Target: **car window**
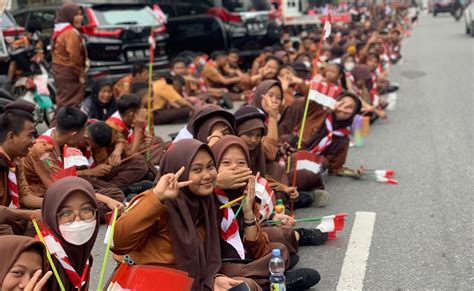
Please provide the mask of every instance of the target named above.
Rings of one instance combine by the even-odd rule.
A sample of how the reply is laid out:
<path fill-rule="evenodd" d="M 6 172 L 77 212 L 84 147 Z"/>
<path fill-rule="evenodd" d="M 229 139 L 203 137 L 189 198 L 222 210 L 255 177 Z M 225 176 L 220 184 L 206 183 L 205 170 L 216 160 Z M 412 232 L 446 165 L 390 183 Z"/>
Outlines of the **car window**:
<path fill-rule="evenodd" d="M 42 30 L 54 28 L 55 11 L 35 11 L 33 12 L 32 12 L 30 17 L 29 22 L 33 21 L 37 21 L 41 26 Z"/>
<path fill-rule="evenodd" d="M 179 16 L 205 14 L 207 13 L 208 9 L 214 6 L 214 0 L 204 0 L 200 1 L 190 0 L 179 0 L 174 2 Z"/>
<path fill-rule="evenodd" d="M 18 25 L 23 26 L 27 25 L 26 24 L 26 22 L 28 14 L 25 12 L 26 13 L 21 13 L 14 16 L 15 19 Z"/>
<path fill-rule="evenodd" d="M 157 21 L 151 9 L 147 7 L 143 7 L 137 8 L 125 8 L 102 10 L 94 9 L 94 15 L 96 16 L 97 20 L 100 25 L 118 25 L 123 24 L 146 25 L 157 25 Z"/>
<path fill-rule="evenodd" d="M 16 27 L 17 25 L 15 21 L 11 18 L 10 14 L 6 13 L 4 13 L 2 19 L 2 28 Z"/>
<path fill-rule="evenodd" d="M 222 4 L 228 11 L 233 12 L 238 12 L 259 11 L 266 11 L 271 10 L 271 6 L 267 0 L 222 0 Z"/>

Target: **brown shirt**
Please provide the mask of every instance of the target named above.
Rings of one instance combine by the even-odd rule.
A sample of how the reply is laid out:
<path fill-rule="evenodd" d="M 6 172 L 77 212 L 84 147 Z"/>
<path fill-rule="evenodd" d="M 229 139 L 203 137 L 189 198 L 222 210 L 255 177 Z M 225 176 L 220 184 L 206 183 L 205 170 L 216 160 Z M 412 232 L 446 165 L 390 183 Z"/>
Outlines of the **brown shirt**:
<path fill-rule="evenodd" d="M 82 37 L 79 32 L 75 29 L 71 29 L 63 32 L 58 36 L 54 43 L 54 49 L 52 53 L 53 64 L 59 65 L 71 68 L 73 68 L 76 72 L 79 75 L 83 74 L 85 69 L 87 54 L 83 41 Z"/>
<path fill-rule="evenodd" d="M 23 160 L 24 174 L 31 190 L 35 196 L 43 197 L 48 187 L 54 183 L 54 181 L 51 174 L 62 170 L 62 157 L 57 142 L 53 139 L 53 145 L 52 146 L 46 142 L 37 140 L 30 152 Z"/>
<path fill-rule="evenodd" d="M 115 259 L 121 262 L 120 256 L 128 254 L 136 264 L 143 264 L 166 265 L 169 267 L 174 267 L 176 263 L 174 255 L 167 225 L 168 217 L 166 207 L 157 197 L 152 190 L 148 190 L 133 199 L 127 211 L 118 219 L 114 233 L 114 243 L 113 252 L 116 254 Z M 257 241 L 250 241 L 244 238 L 243 242 L 246 250 L 255 258 L 259 258 L 267 255 L 270 250 L 268 238 L 259 228 Z M 205 236 L 205 230 L 202 224 L 196 225 L 200 237 L 203 241 Z M 217 241 L 212 243 L 218 244 L 221 242 Z"/>
<path fill-rule="evenodd" d="M 33 194 L 30 189 L 25 177 L 22 164 L 20 160 L 16 160 L 16 170 L 15 172 L 17 181 L 18 193 L 20 199 L 28 195 Z M 11 202 L 11 197 L 9 193 L 8 186 L 8 171 L 0 173 L 0 205 L 8 207 Z"/>
<path fill-rule="evenodd" d="M 128 75 L 127 75 L 118 80 L 113 87 L 113 93 L 116 99 L 117 98 L 118 98 L 122 96 L 122 95 L 129 94 L 131 91 L 131 85 L 133 81 L 134 80 L 132 75 L 130 74 Z"/>
<path fill-rule="evenodd" d="M 201 74 L 205 82 L 208 87 L 217 88 L 221 88 L 225 85 L 220 83 L 217 81 L 221 78 L 225 78 L 221 72 L 219 70 L 217 66 L 214 62 L 208 62 L 204 67 Z"/>

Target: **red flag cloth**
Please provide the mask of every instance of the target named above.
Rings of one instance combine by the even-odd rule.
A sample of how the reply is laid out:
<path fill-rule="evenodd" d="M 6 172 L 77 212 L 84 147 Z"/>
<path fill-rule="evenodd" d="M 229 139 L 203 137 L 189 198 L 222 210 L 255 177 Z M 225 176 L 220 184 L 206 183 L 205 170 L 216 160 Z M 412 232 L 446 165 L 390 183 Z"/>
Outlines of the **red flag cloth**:
<path fill-rule="evenodd" d="M 334 109 L 336 103 L 336 99 L 342 90 L 339 86 L 325 82 L 312 81 L 308 97 L 310 100 L 329 108 Z"/>
<path fill-rule="evenodd" d="M 13 204 L 16 208 L 19 208 L 20 206 L 19 192 L 17 183 L 16 172 L 16 166 L 12 161 L 9 165 L 8 179 L 7 186 L 9 195 Z"/>
<path fill-rule="evenodd" d="M 111 281 L 111 285 L 106 289 L 110 291 L 127 290 L 143 290 L 166 291 L 170 290 L 179 291 L 186 291 L 190 290 L 193 282 L 193 279 L 189 277 L 187 273 L 179 270 L 157 266 L 145 265 L 130 265 L 122 263 L 114 275 Z"/>
<path fill-rule="evenodd" d="M 274 194 L 274 192 L 270 186 L 267 180 L 260 176 L 260 173 L 257 173 L 255 186 L 255 190 L 256 196 L 261 200 L 260 207 L 259 211 L 262 216 L 262 219 L 268 219 L 273 211 L 276 201 Z"/>
<path fill-rule="evenodd" d="M 295 160 L 298 161 L 291 165 L 292 167 L 292 171 L 293 169 L 294 171 L 296 166 L 296 170 L 305 170 L 309 171 L 315 174 L 320 174 L 323 170 L 323 157 L 307 151 L 298 151 L 295 156 Z"/>

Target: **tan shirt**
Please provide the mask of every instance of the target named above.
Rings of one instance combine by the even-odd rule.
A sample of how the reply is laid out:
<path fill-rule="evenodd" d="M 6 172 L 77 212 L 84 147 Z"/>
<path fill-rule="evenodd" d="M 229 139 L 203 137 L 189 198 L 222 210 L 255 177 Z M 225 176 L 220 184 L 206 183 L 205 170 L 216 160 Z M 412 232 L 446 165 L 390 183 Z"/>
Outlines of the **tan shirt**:
<path fill-rule="evenodd" d="M 16 168 L 15 172 L 17 181 L 18 193 L 20 199 L 28 195 L 33 194 L 30 189 L 25 177 L 21 160 L 15 160 Z M 0 180 L 0 205 L 8 207 L 11 202 L 11 197 L 9 193 L 8 186 L 8 171 L 6 171 L 1 173 Z M 4 156 L 9 159 L 6 155 Z"/>

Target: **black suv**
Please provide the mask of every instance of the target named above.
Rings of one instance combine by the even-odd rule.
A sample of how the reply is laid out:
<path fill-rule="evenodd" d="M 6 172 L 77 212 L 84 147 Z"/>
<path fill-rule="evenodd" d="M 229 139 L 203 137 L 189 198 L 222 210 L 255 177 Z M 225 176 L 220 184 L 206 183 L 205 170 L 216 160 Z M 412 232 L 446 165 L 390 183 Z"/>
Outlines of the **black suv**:
<path fill-rule="evenodd" d="M 90 79 L 95 79 L 101 76 L 109 76 L 113 81 L 130 72 L 132 64 L 136 62 L 149 62 L 149 35 L 153 28 L 156 46 L 154 53 L 154 68 L 158 70 L 167 68 L 169 62 L 166 53 L 166 42 L 168 38 L 165 23 L 160 19 L 159 12 L 144 4 L 113 4 L 109 0 L 99 4 L 79 3 L 85 8 L 84 23 L 82 29 L 88 52 L 88 56 L 91 61 L 91 68 L 88 74 Z M 49 39 L 53 30 L 57 5 L 46 5 L 36 6 L 30 5 L 13 12 L 14 17 L 20 25 L 26 26 L 29 21 L 35 19 L 42 25 L 45 38 Z"/>
<path fill-rule="evenodd" d="M 167 29 L 170 34 L 169 44 L 173 54 L 183 50 L 194 49 L 193 44 L 197 41 L 203 51 L 208 52 L 219 49 L 238 48 L 243 56 L 255 56 L 263 47 L 273 45 L 279 41 L 280 26 L 276 17 L 276 12 L 268 0 L 202 0 L 198 1 L 192 0 L 146 0 L 147 5 L 158 4 L 168 17 Z"/>

